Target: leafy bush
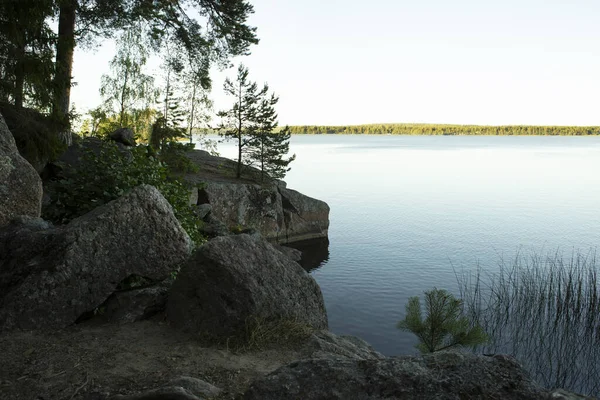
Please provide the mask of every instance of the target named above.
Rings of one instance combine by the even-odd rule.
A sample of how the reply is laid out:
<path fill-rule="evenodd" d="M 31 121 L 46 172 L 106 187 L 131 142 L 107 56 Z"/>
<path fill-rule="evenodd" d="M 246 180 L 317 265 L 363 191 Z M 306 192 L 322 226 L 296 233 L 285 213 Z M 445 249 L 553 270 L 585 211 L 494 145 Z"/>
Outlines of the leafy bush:
<path fill-rule="evenodd" d="M 81 164 L 77 168 L 75 173 L 69 173 L 62 179 L 52 182 L 49 189 L 51 194 L 52 202 L 43 208 L 43 214 L 44 218 L 59 224 L 67 223 L 71 220 L 88 212 L 95 208 L 118 198 L 137 186 L 144 184 L 155 186 L 169 202 L 173 208 L 175 215 L 195 243 L 202 243 L 205 239 L 199 230 L 202 222 L 198 220 L 189 204 L 190 193 L 187 187 L 179 180 L 169 175 L 168 167 L 152 155 L 147 147 L 141 146 L 136 147 L 131 150 L 131 156 L 123 153 L 115 144 L 101 141 L 99 149 L 86 149 L 81 159 Z"/>
<path fill-rule="evenodd" d="M 185 137 L 185 129 L 169 124 L 167 120 L 163 117 L 159 117 L 152 126 L 152 129 L 149 140 L 149 144 L 156 150 L 158 150 L 169 143 L 175 142 L 177 140 Z"/>
<path fill-rule="evenodd" d="M 172 173 L 191 173 L 198 172 L 199 168 L 184 154 L 193 150 L 195 145 L 192 143 L 168 142 L 162 146 L 159 157 L 169 168 Z"/>
<path fill-rule="evenodd" d="M 406 307 L 406 317 L 396 325 L 399 329 L 412 332 L 419 338 L 420 343 L 415 346 L 423 353 L 439 351 L 458 346 L 468 346 L 473 347 L 487 342 L 487 336 L 481 327 L 477 324 L 472 324 L 470 320 L 462 315 L 462 300 L 456 298 L 446 290 L 435 289 L 425 292 L 425 306 L 427 317 L 423 319 L 419 296 L 411 297 Z"/>

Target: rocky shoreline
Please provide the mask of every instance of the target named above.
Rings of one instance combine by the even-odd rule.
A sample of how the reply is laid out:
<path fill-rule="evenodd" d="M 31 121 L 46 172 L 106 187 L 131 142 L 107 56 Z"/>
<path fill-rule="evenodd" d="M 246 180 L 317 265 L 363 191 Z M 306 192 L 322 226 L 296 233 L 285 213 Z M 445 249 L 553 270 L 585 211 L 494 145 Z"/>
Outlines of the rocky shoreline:
<path fill-rule="evenodd" d="M 20 156 L 10 132 L 0 115 L 0 367 L 0 399 L 172 400 L 245 399 L 580 399 L 585 397 L 562 391 L 539 388 L 515 360 L 506 356 L 489 357 L 457 352 L 444 352 L 420 356 L 384 357 L 359 338 L 330 334 L 323 297 L 317 282 L 299 265 L 300 252 L 279 245 L 301 240 L 327 237 L 329 206 L 288 188 L 282 181 L 264 185 L 250 179 L 238 182 L 229 175 L 229 161 L 196 151 L 189 156 L 202 170 L 184 177 L 199 187 L 189 196 L 212 239 L 197 249 L 174 215 L 170 205 L 156 188 L 144 184 L 119 198 L 57 228 L 40 219 L 42 184 L 38 173 Z"/>

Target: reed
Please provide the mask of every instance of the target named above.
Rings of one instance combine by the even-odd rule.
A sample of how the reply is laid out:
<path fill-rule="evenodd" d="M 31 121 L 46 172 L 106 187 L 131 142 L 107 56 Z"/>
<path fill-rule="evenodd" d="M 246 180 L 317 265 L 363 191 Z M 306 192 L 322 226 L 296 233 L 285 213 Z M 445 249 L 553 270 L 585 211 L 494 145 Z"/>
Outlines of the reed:
<path fill-rule="evenodd" d="M 490 338 L 490 342 L 478 349 L 484 353 L 503 353 L 515 356 L 538 383 L 548 388 L 563 388 L 596 397 L 600 397 L 600 303 L 598 274 L 599 270 L 595 250 L 585 254 L 577 251 L 566 257 L 558 252 L 546 255 L 518 253 L 511 261 L 501 260 L 496 270 L 484 270 L 479 265 L 475 272 L 456 273 L 463 305 L 463 313 L 473 321 L 479 323 Z"/>

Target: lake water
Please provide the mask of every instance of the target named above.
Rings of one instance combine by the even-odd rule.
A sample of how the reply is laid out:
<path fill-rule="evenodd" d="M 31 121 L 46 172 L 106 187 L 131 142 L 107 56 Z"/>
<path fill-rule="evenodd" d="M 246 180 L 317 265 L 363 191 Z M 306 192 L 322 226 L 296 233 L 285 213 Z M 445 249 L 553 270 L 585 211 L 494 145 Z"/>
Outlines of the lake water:
<path fill-rule="evenodd" d="M 600 137 L 519 137 L 327 135 L 305 136 L 292 137 L 291 151 L 298 156 L 286 178 L 288 186 L 310 196 L 326 201 L 330 205 L 329 256 L 312 274 L 321 286 L 327 307 L 330 328 L 334 333 L 358 335 L 386 355 L 414 354 L 416 339 L 412 334 L 397 330 L 395 325 L 404 315 L 404 308 L 408 299 L 434 287 L 446 289 L 458 294 L 454 270 L 474 270 L 478 264 L 485 269 L 493 269 L 503 259 L 511 259 L 519 252 L 564 252 L 568 257 L 575 249 L 586 253 L 600 244 Z M 223 156 L 233 156 L 235 150 L 232 144 L 223 144 L 218 147 Z"/>

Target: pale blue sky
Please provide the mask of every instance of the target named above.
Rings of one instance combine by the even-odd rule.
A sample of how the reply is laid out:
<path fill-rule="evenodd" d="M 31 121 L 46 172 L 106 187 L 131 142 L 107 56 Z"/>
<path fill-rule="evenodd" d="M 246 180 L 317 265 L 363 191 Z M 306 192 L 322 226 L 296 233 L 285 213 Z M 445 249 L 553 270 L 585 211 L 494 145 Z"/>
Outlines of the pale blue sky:
<path fill-rule="evenodd" d="M 256 9 L 249 23 L 258 27 L 259 45 L 252 48 L 252 55 L 238 59 L 250 68 L 250 78 L 261 83 L 266 81 L 280 97 L 278 109 L 281 124 L 304 124 L 333 125 L 390 122 L 411 122 L 485 124 L 600 125 L 600 0 L 506 0 L 502 1 L 472 0 L 373 0 L 369 1 L 343 0 L 250 0 Z M 79 85 L 73 89 L 72 99 L 81 112 L 100 103 L 97 91 L 101 74 L 107 70 L 115 48 L 109 43 L 94 53 L 76 52 L 74 76 Z M 213 95 L 217 109 L 228 107 L 228 99 L 222 95 L 222 82 L 227 73 L 215 72 Z"/>

